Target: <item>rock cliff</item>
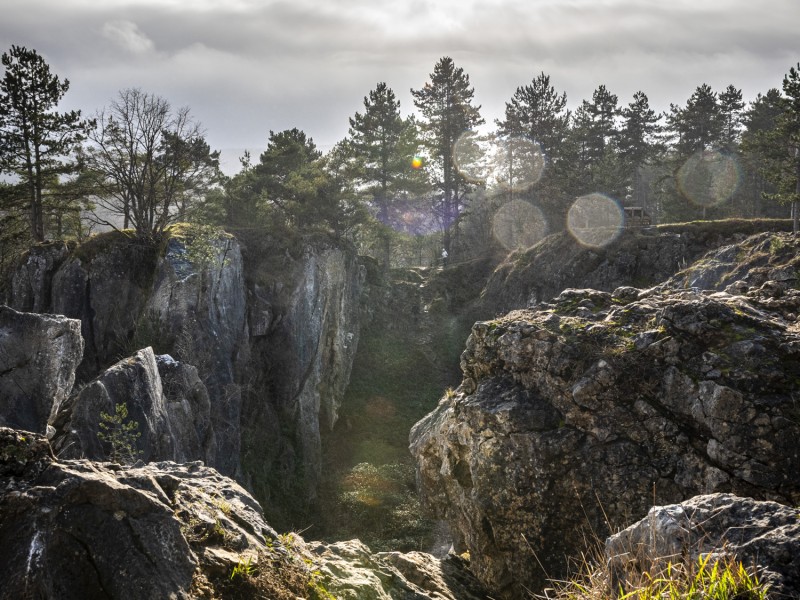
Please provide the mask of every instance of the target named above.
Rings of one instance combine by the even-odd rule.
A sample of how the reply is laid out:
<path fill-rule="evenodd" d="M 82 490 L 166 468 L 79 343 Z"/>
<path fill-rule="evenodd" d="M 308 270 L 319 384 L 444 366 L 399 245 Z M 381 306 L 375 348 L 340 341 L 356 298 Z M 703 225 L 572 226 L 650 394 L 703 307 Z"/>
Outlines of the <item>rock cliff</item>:
<path fill-rule="evenodd" d="M 199 463 L 177 464 L 165 461 L 132 468 L 84 460 L 64 461 L 55 459 L 45 437 L 0 427 L 0 574 L 2 598 L 116 599 L 143 598 L 272 598 L 279 600 L 302 598 L 332 598 L 415 600 L 483 598 L 486 594 L 457 559 L 442 561 L 420 554 L 377 556 L 356 541 L 332 545 L 306 542 L 294 534 L 279 535 L 265 522 L 260 506 L 247 492 L 231 480 Z"/>
<path fill-rule="evenodd" d="M 223 235 L 209 241 L 209 254 L 202 263 L 194 264 L 188 259 L 186 243 L 175 237 L 166 240 L 164 248 L 148 245 L 119 231 L 93 237 L 81 246 L 50 244 L 32 248 L 13 275 L 8 302 L 19 310 L 51 312 L 80 320 L 84 346 L 83 358 L 77 372 L 78 379 L 86 383 L 120 359 L 132 355 L 146 346 L 153 346 L 161 352 L 170 352 L 183 361 L 197 366 L 211 397 L 211 407 L 216 433 L 216 451 L 191 458 L 207 460 L 225 473 L 237 473 L 239 461 L 241 393 L 236 378 L 238 365 L 246 351 L 245 292 L 241 254 L 238 244 L 233 238 Z"/>
<path fill-rule="evenodd" d="M 250 383 L 244 409 L 242 459 L 248 483 L 270 511 L 285 507 L 301 509 L 314 499 L 321 472 L 321 432 L 331 430 L 336 421 L 359 340 L 361 299 L 365 281 L 365 269 L 351 250 L 320 240 L 306 245 L 299 257 L 287 255 L 274 267 L 276 271 L 251 284 L 249 309 L 251 333 Z"/>
<path fill-rule="evenodd" d="M 138 386 L 129 393 L 137 418 L 155 436 L 144 453 L 154 459 L 201 460 L 248 483 L 272 509 L 275 500 L 302 507 L 314 497 L 321 467 L 320 433 L 335 423 L 358 341 L 364 270 L 351 248 L 329 241 L 305 239 L 294 257 L 285 248 L 267 256 L 250 256 L 246 266 L 237 240 L 221 233 L 201 242 L 199 253 L 192 227 L 179 227 L 159 246 L 146 245 L 120 231 L 99 235 L 78 246 L 54 243 L 33 247 L 12 275 L 5 301 L 18 310 L 58 313 L 79 320 L 85 348 L 76 378 L 87 387 L 58 422 L 65 435 L 55 441 L 60 452 L 68 447 L 97 457 L 96 415 L 126 400 L 124 389 L 109 383 L 127 378 Z M 155 413 L 191 411 L 197 418 L 173 415 L 169 433 L 160 425 L 149 426 L 150 411 L 138 412 L 137 406 L 158 407 L 162 384 L 167 383 L 164 404 Z M 155 377 L 153 355 L 169 354 L 179 361 L 182 383 L 166 382 L 166 371 Z M 40 430 L 49 413 L 35 426 L 27 421 L 14 424 Z M 124 364 L 129 358 L 138 365 L 135 376 Z M 149 346 L 154 348 L 149 357 L 136 353 Z M 66 386 L 56 402 L 59 406 L 69 393 Z M 170 398 L 173 388 L 181 400 Z M 68 433 L 80 422 L 77 434 Z"/>
<path fill-rule="evenodd" d="M 789 289 L 778 298 L 764 290 L 754 290 L 746 297 L 721 293 L 620 288 L 611 293 L 592 290 L 566 290 L 551 304 L 475 325 L 462 358 L 463 384 L 412 430 L 411 441 L 423 500 L 454 530 L 458 550 L 469 550 L 477 576 L 501 597 L 524 597 L 524 589 L 541 590 L 547 578 L 564 576 L 568 558 L 579 556 L 587 538 L 599 537 L 644 515 L 652 502 L 678 502 L 702 493 L 725 492 L 797 504 L 800 500 L 800 416 L 797 399 L 800 376 L 800 335 L 796 321 L 800 292 Z"/>

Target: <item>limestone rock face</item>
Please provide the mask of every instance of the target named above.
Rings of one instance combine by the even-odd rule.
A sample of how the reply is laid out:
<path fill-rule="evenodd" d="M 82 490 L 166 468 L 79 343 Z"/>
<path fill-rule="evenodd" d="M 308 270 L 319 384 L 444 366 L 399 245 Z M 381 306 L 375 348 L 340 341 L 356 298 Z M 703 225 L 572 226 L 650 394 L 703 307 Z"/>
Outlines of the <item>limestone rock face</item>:
<path fill-rule="evenodd" d="M 307 247 L 299 259 L 288 259 L 281 266 L 281 280 L 269 286 L 254 288 L 251 295 L 256 297 L 253 330 L 256 334 L 252 339 L 251 371 L 253 392 L 247 399 L 243 422 L 243 463 L 248 480 L 259 497 L 268 499 L 285 494 L 306 503 L 315 496 L 321 468 L 321 431 L 333 428 L 349 377 L 359 337 L 359 310 L 365 275 L 364 269 L 353 252 L 324 244 Z"/>
<path fill-rule="evenodd" d="M 79 247 L 70 249 L 56 244 L 34 248 L 12 277 L 11 300 L 15 305 L 32 310 L 53 312 L 80 320 L 86 350 L 76 376 L 83 381 L 91 381 L 110 365 L 150 344 L 162 352 L 171 351 L 183 363 L 194 365 L 208 393 L 215 440 L 206 440 L 202 454 L 179 455 L 193 459 L 202 459 L 229 474 L 239 473 L 241 394 L 239 375 L 248 354 L 245 289 L 241 251 L 237 240 L 224 235 L 210 241 L 208 256 L 201 262 L 187 254 L 186 244 L 177 238 L 169 238 L 163 251 L 118 232 L 97 235 Z M 187 440 L 182 447 L 197 447 L 197 440 Z"/>
<path fill-rule="evenodd" d="M 524 597 L 524 588 L 541 591 L 547 578 L 564 576 L 568 557 L 579 556 L 587 537 L 600 536 L 645 515 L 652 501 L 672 503 L 703 493 L 726 492 L 796 504 L 800 499 L 800 417 L 795 390 L 800 377 L 800 337 L 796 323 L 783 318 L 797 300 L 797 291 L 776 299 L 757 295 L 747 298 L 721 293 L 639 292 L 623 287 L 613 293 L 567 289 L 552 304 L 475 325 L 462 358 L 463 381 L 458 391 L 443 398 L 438 408 L 415 426 L 410 437 L 423 499 L 457 536 L 457 550 L 469 549 L 475 574 L 500 597 Z"/>
<path fill-rule="evenodd" d="M 208 394 L 198 376 L 195 368 L 173 360 L 168 356 L 155 357 L 152 348 L 148 347 L 110 367 L 67 402 L 55 418 L 53 424 L 56 431 L 52 446 L 61 458 L 88 458 L 94 460 L 108 460 L 110 448 L 98 438 L 102 413 L 114 415 L 117 404 L 124 404 L 128 412 L 128 420 L 137 423 L 139 436 L 135 446 L 140 458 L 146 462 L 170 460 L 179 461 L 208 460 L 216 450 Z"/>
<path fill-rule="evenodd" d="M 49 417 L 56 412 L 69 394 L 75 381 L 75 369 L 82 359 L 83 341 L 80 334 L 80 322 L 63 316 L 21 313 L 5 306 L 0 306 L 0 425 L 25 429 L 45 434 Z"/>
<path fill-rule="evenodd" d="M 47 312 L 51 304 L 51 292 L 52 278 L 57 268 L 69 254 L 69 248 L 66 243 L 58 242 L 36 245 L 31 248 L 18 268 L 13 272 L 10 290 L 11 297 L 7 301 L 9 305 L 21 311 L 38 313 Z"/>
<path fill-rule="evenodd" d="M 771 597 L 800 598 L 800 510 L 777 503 L 738 497 L 728 494 L 712 494 L 695 497 L 679 504 L 652 507 L 645 518 L 605 540 L 605 553 L 609 568 L 615 576 L 614 587 L 625 586 L 626 574 L 648 565 L 678 560 L 697 561 L 701 555 L 713 554 L 717 558 L 729 556 L 757 571 L 760 581 L 768 585 Z"/>
<path fill-rule="evenodd" d="M 367 546 L 357 540 L 326 544 L 318 542 L 306 542 L 305 548 L 319 570 L 319 576 L 325 587 L 336 598 L 346 598 L 354 600 L 423 600 L 427 599 L 454 600 L 481 600 L 487 597 L 485 590 L 469 571 L 465 562 L 456 556 L 439 559 L 422 552 L 401 553 L 397 552 L 373 554 Z"/>
<path fill-rule="evenodd" d="M 488 597 L 458 558 L 441 561 L 420 553 L 376 555 L 358 541 L 324 544 L 308 542 L 293 534 L 279 535 L 265 522 L 260 505 L 236 483 L 199 463 L 177 464 L 170 462 L 151 463 L 141 467 L 127 467 L 84 460 L 56 460 L 45 437 L 0 427 L 0 576 L 3 597 L 72 599 L 187 598 L 289 598 L 320 597 L 408 600 L 467 600 Z"/>
<path fill-rule="evenodd" d="M 173 237 L 168 243 L 164 258 L 159 263 L 155 273 L 153 289 L 147 301 L 145 313 L 168 332 L 179 361 L 196 367 L 211 400 L 211 417 L 216 438 L 216 449 L 207 461 L 225 474 L 239 474 L 239 459 L 241 436 L 240 426 L 242 397 L 239 373 L 248 356 L 247 321 L 247 307 L 241 250 L 237 241 L 232 237 L 224 236 L 212 241 L 211 258 L 204 264 L 193 264 L 188 258 L 185 245 Z"/>

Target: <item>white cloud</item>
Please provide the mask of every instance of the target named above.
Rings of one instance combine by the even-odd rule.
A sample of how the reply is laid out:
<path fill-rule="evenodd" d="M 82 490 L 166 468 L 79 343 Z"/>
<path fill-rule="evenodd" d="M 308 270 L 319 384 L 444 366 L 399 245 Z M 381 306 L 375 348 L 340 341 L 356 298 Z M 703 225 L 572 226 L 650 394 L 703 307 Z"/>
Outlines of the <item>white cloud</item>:
<path fill-rule="evenodd" d="M 155 48 L 154 42 L 140 29 L 136 23 L 126 20 L 115 20 L 104 23 L 101 30 L 103 37 L 134 55 L 145 55 L 154 52 Z"/>

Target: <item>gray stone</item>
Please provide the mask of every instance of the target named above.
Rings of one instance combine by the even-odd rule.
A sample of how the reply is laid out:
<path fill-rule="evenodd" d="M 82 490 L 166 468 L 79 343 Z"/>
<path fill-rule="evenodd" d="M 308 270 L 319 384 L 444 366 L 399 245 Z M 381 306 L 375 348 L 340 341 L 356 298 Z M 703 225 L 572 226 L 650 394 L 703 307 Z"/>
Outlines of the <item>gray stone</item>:
<path fill-rule="evenodd" d="M 215 437 L 210 415 L 210 404 L 207 392 L 193 367 L 179 363 L 166 356 L 161 356 L 157 362 L 152 349 L 148 347 L 110 367 L 68 401 L 54 420 L 55 433 L 52 444 L 57 454 L 63 458 L 89 458 L 95 460 L 109 460 L 110 446 L 99 439 L 102 412 L 113 416 L 117 405 L 123 404 L 127 407 L 129 421 L 137 423 L 140 436 L 136 442 L 139 457 L 146 462 L 170 460 L 177 461 L 207 460 L 215 451 Z M 161 372 L 168 387 L 163 386 Z"/>
<path fill-rule="evenodd" d="M 695 562 L 701 557 L 713 554 L 715 559 L 726 557 L 732 558 L 756 572 L 760 581 L 768 586 L 770 597 L 783 598 L 800 598 L 800 510 L 773 502 L 738 497 L 728 494 L 712 494 L 695 497 L 679 504 L 652 507 L 645 518 L 607 539 L 605 543 L 605 554 L 608 566 L 613 575 L 612 585 L 614 589 L 627 589 L 628 578 L 646 568 L 657 570 L 669 563 Z"/>
<path fill-rule="evenodd" d="M 75 380 L 75 369 L 82 359 L 83 341 L 80 334 L 80 322 L 57 315 L 44 315 L 18 312 L 5 306 L 0 306 L 0 425 L 18 428 L 45 434 L 48 421 L 69 395 Z"/>

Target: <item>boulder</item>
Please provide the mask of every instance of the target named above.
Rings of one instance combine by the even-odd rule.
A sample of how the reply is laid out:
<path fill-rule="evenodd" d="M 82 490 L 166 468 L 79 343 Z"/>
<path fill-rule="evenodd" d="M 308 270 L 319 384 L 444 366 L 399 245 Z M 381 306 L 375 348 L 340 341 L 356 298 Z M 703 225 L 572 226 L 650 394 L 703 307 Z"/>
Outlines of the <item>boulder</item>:
<path fill-rule="evenodd" d="M 711 554 L 714 561 L 729 556 L 756 573 L 760 582 L 767 585 L 770 596 L 778 598 L 800 598 L 800 511 L 796 508 L 773 502 L 757 500 L 719 493 L 694 497 L 679 504 L 652 507 L 645 518 L 607 539 L 605 543 L 605 557 L 612 576 L 613 589 L 626 588 L 626 577 L 641 571 L 643 567 L 663 567 L 669 562 L 694 562 Z"/>
<path fill-rule="evenodd" d="M 126 439 L 132 453 L 124 458 L 132 463 L 139 458 L 146 462 L 207 460 L 215 454 L 215 437 L 211 419 L 208 394 L 194 367 L 176 362 L 169 355 L 154 356 L 152 348 L 148 347 L 108 368 L 98 377 L 86 385 L 66 403 L 53 422 L 55 430 L 53 447 L 61 458 L 88 458 L 94 460 L 107 460 L 120 449 L 100 439 L 99 434 L 109 435 L 108 427 L 121 427 L 127 423 L 136 423 L 135 431 Z M 116 414 L 118 405 L 124 405 L 128 416 L 122 423 L 112 424 L 107 416 Z"/>
<path fill-rule="evenodd" d="M 538 310 L 516 311 L 494 321 L 476 323 L 462 355 L 462 384 L 411 430 L 411 447 L 423 501 L 451 526 L 457 551 L 469 550 L 474 571 L 497 597 L 525 597 L 525 590 L 541 591 L 550 577 L 564 577 L 570 559 L 581 555 L 587 539 L 598 538 L 645 515 L 652 502 L 676 503 L 702 493 L 725 492 L 794 504 L 800 502 L 800 415 L 796 401 L 796 385 L 800 378 L 800 334 L 779 308 L 768 309 L 765 298 L 745 298 L 722 293 L 666 292 L 620 290 L 615 293 L 569 290 Z"/>
<path fill-rule="evenodd" d="M 418 552 L 401 553 L 395 552 L 373 554 L 368 547 L 358 540 L 331 543 L 305 542 L 304 549 L 311 557 L 318 570 L 317 581 L 336 598 L 346 598 L 354 600 L 422 600 L 429 599 L 448 600 L 479 600 L 487 597 L 486 591 L 468 569 L 468 563 L 459 557 L 452 555 L 442 559 L 438 559 L 429 554 Z"/>
<path fill-rule="evenodd" d="M 153 471 L 122 472 L 85 461 L 61 463 L 36 450 L 47 446 L 42 437 L 0 428 L 0 465 L 0 487 L 4 492 L 0 499 L 0 571 L 4 597 L 77 599 L 102 598 L 190 598 L 189 590 L 198 561 L 182 534 L 180 524 L 174 515 L 171 497 L 157 480 Z M 11 460 L 17 464 L 16 474 L 7 472 L 7 456 L 11 448 L 30 466 L 20 474 L 18 457 Z"/>
<path fill-rule="evenodd" d="M 75 380 L 75 369 L 81 360 L 83 348 L 79 321 L 56 315 L 21 313 L 5 306 L 0 306 L 0 425 L 25 429 L 45 434 L 49 418 L 54 414 L 69 395 Z"/>

